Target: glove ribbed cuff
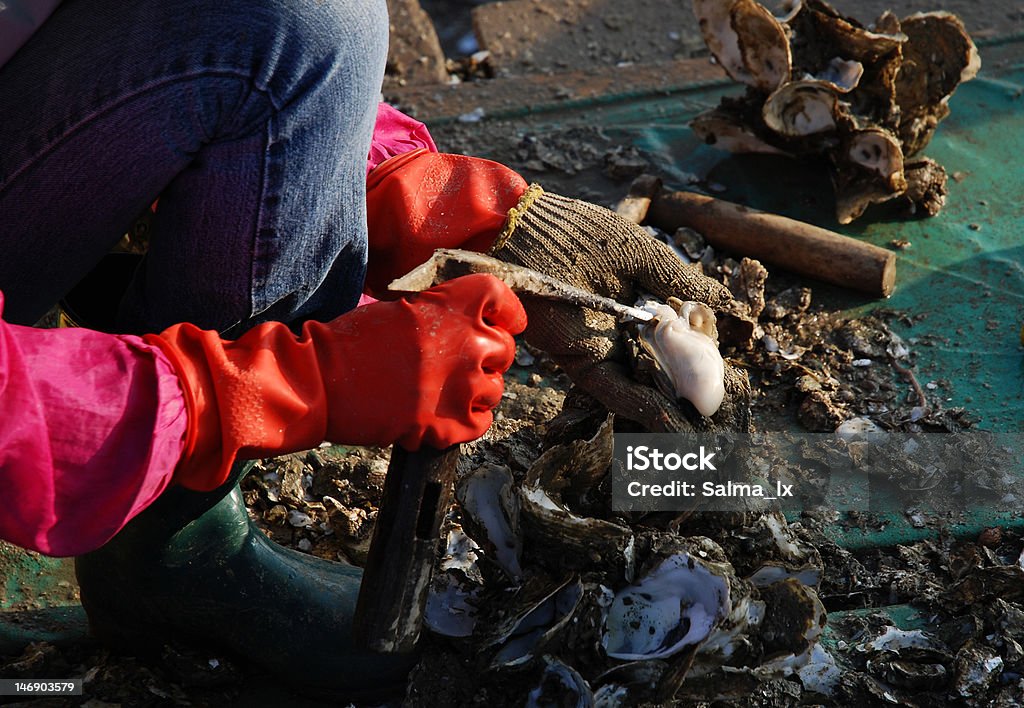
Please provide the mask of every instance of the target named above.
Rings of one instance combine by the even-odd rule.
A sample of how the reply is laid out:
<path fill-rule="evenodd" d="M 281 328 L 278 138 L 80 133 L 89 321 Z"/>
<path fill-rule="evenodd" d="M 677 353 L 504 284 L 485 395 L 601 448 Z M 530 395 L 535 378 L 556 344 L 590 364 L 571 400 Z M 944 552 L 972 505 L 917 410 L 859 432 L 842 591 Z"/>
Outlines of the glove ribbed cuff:
<path fill-rule="evenodd" d="M 540 184 L 532 183 L 520 198 L 516 205 L 508 211 L 505 225 L 494 242 L 490 250 L 492 254 L 504 247 L 511 236 L 518 226 L 520 221 L 537 199 L 545 193 Z"/>

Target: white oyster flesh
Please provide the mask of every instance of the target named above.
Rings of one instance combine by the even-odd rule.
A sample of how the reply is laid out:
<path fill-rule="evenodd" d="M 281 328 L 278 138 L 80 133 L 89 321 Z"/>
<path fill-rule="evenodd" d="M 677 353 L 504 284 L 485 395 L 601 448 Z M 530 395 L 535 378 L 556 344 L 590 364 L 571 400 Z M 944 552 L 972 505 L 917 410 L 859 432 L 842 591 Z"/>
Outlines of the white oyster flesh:
<path fill-rule="evenodd" d="M 637 583 L 628 586 L 616 593 L 606 619 L 602 643 L 609 657 L 624 660 L 643 660 L 664 658 L 703 641 L 730 611 L 729 585 L 726 579 L 715 574 L 687 553 L 677 553 L 667 558 Z"/>
<path fill-rule="evenodd" d="M 650 301 L 644 304 L 644 309 L 657 315 L 653 325 L 644 325 L 639 328 L 640 336 L 672 384 L 677 396 L 689 400 L 701 415 L 710 416 L 717 412 L 724 398 L 724 361 L 718 349 L 715 315 L 705 304 L 691 301 L 682 303 L 679 313 L 669 306 Z"/>

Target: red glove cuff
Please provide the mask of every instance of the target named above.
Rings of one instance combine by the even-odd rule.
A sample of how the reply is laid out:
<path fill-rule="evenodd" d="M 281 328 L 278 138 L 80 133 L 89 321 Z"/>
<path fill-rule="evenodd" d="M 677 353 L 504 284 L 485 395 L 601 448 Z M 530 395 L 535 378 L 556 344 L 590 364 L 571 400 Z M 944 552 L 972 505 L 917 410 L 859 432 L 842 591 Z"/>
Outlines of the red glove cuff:
<path fill-rule="evenodd" d="M 430 152 L 424 148 L 388 159 L 368 175 L 367 194 L 369 238 L 369 260 L 366 290 L 378 298 L 384 295 L 390 282 L 427 260 L 436 248 L 458 248 L 482 252 L 488 251 L 504 225 L 508 211 L 515 206 L 528 187 L 527 183 L 518 173 L 496 162 L 467 156 Z"/>

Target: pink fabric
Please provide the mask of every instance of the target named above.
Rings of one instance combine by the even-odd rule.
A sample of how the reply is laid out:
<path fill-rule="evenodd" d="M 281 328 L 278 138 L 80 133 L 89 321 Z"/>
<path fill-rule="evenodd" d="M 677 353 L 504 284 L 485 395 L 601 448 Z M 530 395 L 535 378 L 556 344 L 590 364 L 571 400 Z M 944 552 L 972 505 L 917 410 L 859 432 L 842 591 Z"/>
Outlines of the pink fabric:
<path fill-rule="evenodd" d="M 385 103 L 381 102 L 378 107 L 378 112 L 367 163 L 367 174 L 379 164 L 392 157 L 420 148 L 425 148 L 432 152 L 437 152 L 437 148 L 426 126 Z"/>
<path fill-rule="evenodd" d="M 84 329 L 41 329 L 11 325 L 0 320 L 0 539 L 50 555 L 77 555 L 101 546 L 168 487 L 181 452 L 187 421 L 183 396 L 176 376 L 164 354 L 137 337 L 108 335 Z M 0 317 L 4 300 L 0 292 Z"/>

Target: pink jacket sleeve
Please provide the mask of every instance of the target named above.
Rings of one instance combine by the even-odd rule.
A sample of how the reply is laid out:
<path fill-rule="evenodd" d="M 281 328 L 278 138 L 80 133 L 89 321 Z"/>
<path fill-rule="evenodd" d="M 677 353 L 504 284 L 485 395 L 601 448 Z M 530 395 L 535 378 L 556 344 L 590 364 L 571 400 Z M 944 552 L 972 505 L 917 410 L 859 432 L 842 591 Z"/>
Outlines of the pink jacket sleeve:
<path fill-rule="evenodd" d="M 367 175 L 378 165 L 392 157 L 424 147 L 431 152 L 438 152 L 427 126 L 381 101 L 378 106 L 378 112 L 367 162 Z"/>
<path fill-rule="evenodd" d="M 114 336 L 83 329 L 41 329 L 11 325 L 0 321 L 0 538 L 49 555 L 77 555 L 99 547 L 158 496 L 170 482 L 181 451 L 187 422 L 184 400 L 175 374 L 163 353 L 134 336 Z M 0 317 L 4 298 L 0 292 Z"/>

